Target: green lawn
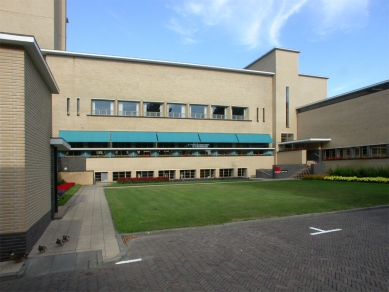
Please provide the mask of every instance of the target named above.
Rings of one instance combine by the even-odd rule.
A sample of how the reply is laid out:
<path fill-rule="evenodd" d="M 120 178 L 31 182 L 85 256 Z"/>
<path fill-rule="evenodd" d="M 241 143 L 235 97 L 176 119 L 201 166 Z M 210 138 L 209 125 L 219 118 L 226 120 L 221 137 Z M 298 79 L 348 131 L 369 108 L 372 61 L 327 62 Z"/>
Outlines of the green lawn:
<path fill-rule="evenodd" d="M 389 204 L 389 185 L 385 184 L 346 182 L 290 180 L 292 181 L 252 182 L 239 182 L 207 184 L 177 184 L 139 185 L 135 187 L 121 188 L 106 188 L 105 192 L 118 233 L 127 233 L 184 227 L 212 225 L 230 222 L 273 217 L 339 210 Z"/>

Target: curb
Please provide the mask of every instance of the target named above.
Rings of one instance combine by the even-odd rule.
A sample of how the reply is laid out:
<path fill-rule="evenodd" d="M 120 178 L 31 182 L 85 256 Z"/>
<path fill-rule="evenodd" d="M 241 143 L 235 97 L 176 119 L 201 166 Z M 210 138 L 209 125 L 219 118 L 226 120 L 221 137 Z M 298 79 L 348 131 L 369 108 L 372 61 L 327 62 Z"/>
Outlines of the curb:
<path fill-rule="evenodd" d="M 189 232 L 195 230 L 201 229 L 208 230 L 231 227 L 240 226 L 247 226 L 254 225 L 260 222 L 268 222 L 284 220 L 287 218 L 293 219 L 296 218 L 300 218 L 317 216 L 321 216 L 340 213 L 350 213 L 354 212 L 365 211 L 389 208 L 389 205 L 379 205 L 381 206 L 376 206 L 343 210 L 325 212 L 317 213 L 310 213 L 306 214 L 294 215 L 282 217 L 276 217 L 235 222 L 231 222 L 215 225 L 189 227 L 170 229 L 151 231 L 145 231 L 133 233 L 129 233 L 121 234 L 122 236 L 139 235 L 146 236 L 150 236 L 162 234 L 176 233 L 183 232 Z"/>

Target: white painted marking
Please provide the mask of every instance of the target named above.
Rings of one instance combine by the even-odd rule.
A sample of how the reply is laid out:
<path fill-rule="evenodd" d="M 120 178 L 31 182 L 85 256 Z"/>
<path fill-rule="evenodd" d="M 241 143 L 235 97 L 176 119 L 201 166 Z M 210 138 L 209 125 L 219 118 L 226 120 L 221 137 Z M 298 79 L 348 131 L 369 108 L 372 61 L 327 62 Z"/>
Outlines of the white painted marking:
<path fill-rule="evenodd" d="M 309 227 L 309 228 L 320 232 L 310 233 L 311 235 L 315 235 L 327 233 L 339 231 L 343 230 L 341 229 L 325 230 L 317 229 L 319 228 Z"/>
<path fill-rule="evenodd" d="M 119 264 L 123 264 L 135 262 L 142 261 L 142 260 L 140 257 L 139 259 L 135 259 L 131 260 L 122 261 L 115 263 L 118 265 Z"/>

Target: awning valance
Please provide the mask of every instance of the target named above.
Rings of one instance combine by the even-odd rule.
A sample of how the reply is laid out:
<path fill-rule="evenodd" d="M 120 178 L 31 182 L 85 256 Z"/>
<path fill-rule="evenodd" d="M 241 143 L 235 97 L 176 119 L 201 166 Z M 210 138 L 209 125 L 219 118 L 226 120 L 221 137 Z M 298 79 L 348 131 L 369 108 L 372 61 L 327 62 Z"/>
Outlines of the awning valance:
<path fill-rule="evenodd" d="M 158 142 L 175 143 L 173 142 L 180 143 L 200 143 L 200 141 L 198 133 L 192 132 L 158 132 L 157 134 L 158 140 Z"/>
<path fill-rule="evenodd" d="M 239 141 L 239 143 L 264 143 L 266 144 L 273 143 L 273 141 L 270 136 L 269 134 L 249 134 L 243 133 L 245 134 L 239 134 L 237 133 L 236 135 Z"/>
<path fill-rule="evenodd" d="M 200 141 L 203 143 L 237 143 L 239 142 L 234 133 L 199 133 Z"/>
<path fill-rule="evenodd" d="M 108 131 L 74 131 L 60 130 L 59 136 L 64 139 L 68 142 L 110 142 L 110 132 Z"/>
<path fill-rule="evenodd" d="M 119 131 L 115 132 L 112 132 L 112 142 L 129 142 L 148 143 L 153 143 L 157 142 L 157 136 L 155 132 L 132 132 Z"/>

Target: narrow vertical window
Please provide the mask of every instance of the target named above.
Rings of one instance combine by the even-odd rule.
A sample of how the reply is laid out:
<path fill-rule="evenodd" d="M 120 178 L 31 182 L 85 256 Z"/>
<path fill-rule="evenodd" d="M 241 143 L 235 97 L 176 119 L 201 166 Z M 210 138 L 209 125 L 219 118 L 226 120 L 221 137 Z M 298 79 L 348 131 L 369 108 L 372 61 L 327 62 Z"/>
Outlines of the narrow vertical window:
<path fill-rule="evenodd" d="M 70 98 L 67 98 L 67 115 L 70 115 Z"/>
<path fill-rule="evenodd" d="M 286 89 L 286 127 L 288 128 L 290 127 L 289 120 L 289 86 L 287 86 Z"/>
<path fill-rule="evenodd" d="M 265 122 L 265 108 L 263 108 L 262 112 L 263 118 L 263 122 Z"/>
<path fill-rule="evenodd" d="M 259 122 L 259 108 L 257 108 L 257 122 Z"/>
<path fill-rule="evenodd" d="M 80 98 L 77 98 L 77 114 L 79 117 L 80 113 Z"/>

